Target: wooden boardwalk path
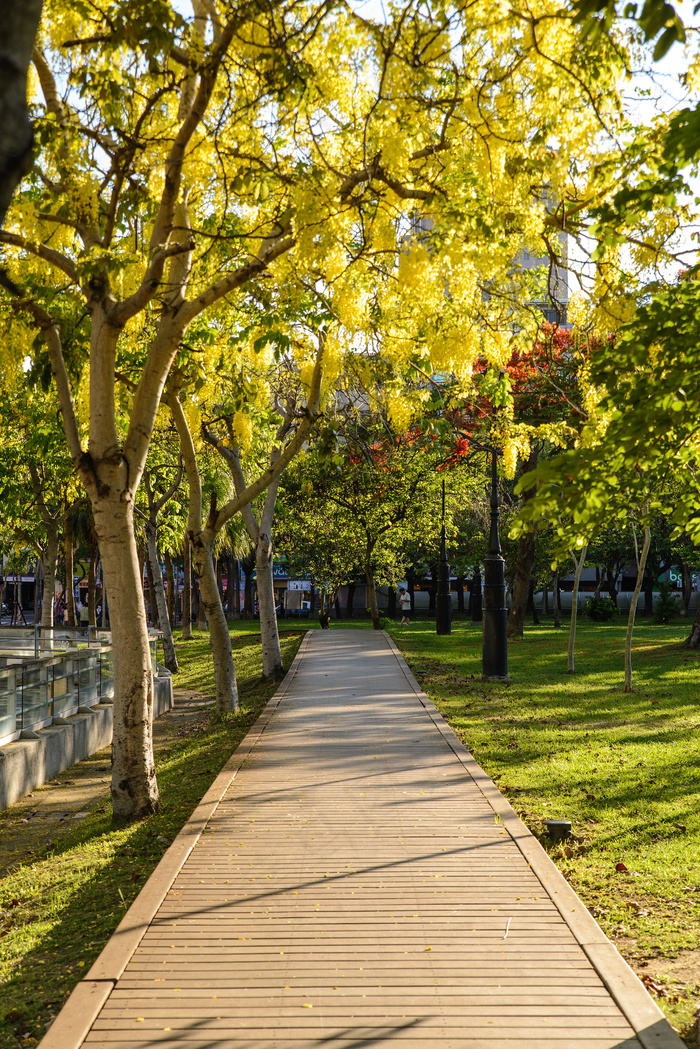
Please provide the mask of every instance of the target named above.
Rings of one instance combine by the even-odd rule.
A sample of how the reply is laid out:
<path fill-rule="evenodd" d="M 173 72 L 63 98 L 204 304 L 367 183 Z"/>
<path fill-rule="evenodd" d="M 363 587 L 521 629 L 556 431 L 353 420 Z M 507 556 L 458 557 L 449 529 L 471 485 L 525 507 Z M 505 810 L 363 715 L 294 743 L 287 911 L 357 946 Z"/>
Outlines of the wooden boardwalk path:
<path fill-rule="evenodd" d="M 285 684 L 163 860 L 109 944 L 46 1035 L 41 1049 L 147 1049 L 361 1049 L 405 1044 L 408 1049 L 651 1049 L 678 1049 L 683 1046 L 643 988 L 522 823 L 421 692 L 392 643 L 383 634 L 343 629 L 309 632 Z"/>

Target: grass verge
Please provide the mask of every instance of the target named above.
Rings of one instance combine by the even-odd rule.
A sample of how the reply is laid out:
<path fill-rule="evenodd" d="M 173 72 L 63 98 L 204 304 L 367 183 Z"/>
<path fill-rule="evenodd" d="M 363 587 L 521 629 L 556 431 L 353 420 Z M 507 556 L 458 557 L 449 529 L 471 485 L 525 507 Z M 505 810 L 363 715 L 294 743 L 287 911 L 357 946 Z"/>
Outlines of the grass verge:
<path fill-rule="evenodd" d="M 162 804 L 161 812 L 139 823 L 116 829 L 111 826 L 111 806 L 102 803 L 76 827 L 65 830 L 48 851 L 0 879 L 0 1048 L 33 1047 L 82 975 L 90 967 L 164 852 L 277 688 L 261 684 L 260 636 L 247 627 L 231 631 L 239 685 L 241 712 L 218 720 L 209 707 L 182 738 L 172 739 L 157 755 L 157 772 Z M 213 695 L 213 672 L 208 635 L 195 632 L 195 639 L 177 646 L 181 669 L 175 685 Z M 289 666 L 304 634 L 298 627 L 280 635 L 284 665 Z"/>
<path fill-rule="evenodd" d="M 577 634 L 575 675 L 566 674 L 567 628 L 556 632 L 551 624 L 527 628 L 525 640 L 509 645 L 509 671 L 514 683 L 506 687 L 481 683 L 481 626 L 456 620 L 450 637 L 438 637 L 431 622 L 390 630 L 427 694 L 549 853 L 610 938 L 633 967 L 688 1045 L 698 1045 L 696 1013 L 700 998 L 700 714 L 698 703 L 699 653 L 683 649 L 684 626 L 640 623 L 635 631 L 633 693 L 623 692 L 623 623 L 581 624 Z M 550 818 L 572 819 L 574 839 L 555 847 L 545 839 L 543 821 Z"/>

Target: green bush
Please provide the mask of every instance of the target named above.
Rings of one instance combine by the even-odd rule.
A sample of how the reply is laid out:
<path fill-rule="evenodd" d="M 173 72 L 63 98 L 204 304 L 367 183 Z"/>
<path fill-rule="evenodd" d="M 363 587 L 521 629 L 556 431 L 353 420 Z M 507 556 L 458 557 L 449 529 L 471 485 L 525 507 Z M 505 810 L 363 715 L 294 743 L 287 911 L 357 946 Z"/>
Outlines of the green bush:
<path fill-rule="evenodd" d="M 681 610 L 680 600 L 673 593 L 673 588 L 671 584 L 667 582 L 661 582 L 659 585 L 659 599 L 654 605 L 654 618 L 657 623 L 668 623 L 673 618 L 679 615 Z"/>
<path fill-rule="evenodd" d="M 582 610 L 582 614 L 592 620 L 601 622 L 608 621 L 616 617 L 618 613 L 617 607 L 609 596 L 604 597 L 595 596 L 588 599 Z"/>

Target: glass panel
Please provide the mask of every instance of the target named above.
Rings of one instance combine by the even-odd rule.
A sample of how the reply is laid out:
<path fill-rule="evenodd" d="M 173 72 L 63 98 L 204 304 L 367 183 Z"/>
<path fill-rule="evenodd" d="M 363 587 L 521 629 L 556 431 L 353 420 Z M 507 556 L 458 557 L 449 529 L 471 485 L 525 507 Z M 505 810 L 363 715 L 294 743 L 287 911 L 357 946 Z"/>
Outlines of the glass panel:
<path fill-rule="evenodd" d="M 12 670 L 11 672 L 0 675 L 0 739 L 15 732 L 17 728 L 17 720 L 16 716 L 17 706 L 16 675 Z"/>
<path fill-rule="evenodd" d="M 97 685 L 98 679 L 97 652 L 90 652 L 90 654 L 82 658 L 78 661 L 79 673 L 79 703 L 82 705 L 95 705 L 98 701 L 98 689 Z"/>
<path fill-rule="evenodd" d="M 78 699 L 76 688 L 77 684 L 74 671 L 74 660 L 67 658 L 52 667 L 53 675 L 53 716 L 65 716 L 66 712 L 77 707 Z"/>
<path fill-rule="evenodd" d="M 103 649 L 100 655 L 100 665 L 101 677 L 100 694 L 102 698 L 112 697 L 114 693 L 114 683 L 113 654 L 111 649 Z"/>
<path fill-rule="evenodd" d="M 22 728 L 29 729 L 50 717 L 49 708 L 48 685 L 48 667 L 43 666 L 26 667 L 22 669 Z"/>

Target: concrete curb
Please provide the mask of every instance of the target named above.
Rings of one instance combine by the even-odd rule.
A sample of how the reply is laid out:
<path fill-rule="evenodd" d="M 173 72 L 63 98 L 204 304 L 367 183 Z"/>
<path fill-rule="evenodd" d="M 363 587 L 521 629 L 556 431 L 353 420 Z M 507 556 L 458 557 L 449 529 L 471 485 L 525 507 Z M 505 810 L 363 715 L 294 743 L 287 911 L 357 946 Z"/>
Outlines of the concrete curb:
<path fill-rule="evenodd" d="M 388 646 L 397 660 L 408 684 L 457 758 L 469 773 L 515 843 L 549 896 L 645 1049 L 685 1049 L 685 1045 L 674 1031 L 637 976 L 625 961 L 539 843 L 495 785 L 462 743 L 417 682 L 392 638 L 384 631 Z"/>
<path fill-rule="evenodd" d="M 289 670 L 278 689 L 205 794 L 171 846 L 166 851 L 141 891 L 83 980 L 76 986 L 39 1045 L 38 1049 L 79 1049 L 117 981 L 121 976 L 174 881 L 243 763 L 259 740 L 295 677 L 310 636 L 308 631 L 302 641 Z"/>
<path fill-rule="evenodd" d="M 19 740 L 4 745 L 0 750 L 0 810 L 6 809 L 68 768 L 111 745 L 113 730 L 113 702 L 109 698 L 92 707 L 79 708 L 78 712 Z M 174 706 L 171 675 L 166 677 L 155 677 L 154 682 L 154 720 Z"/>

